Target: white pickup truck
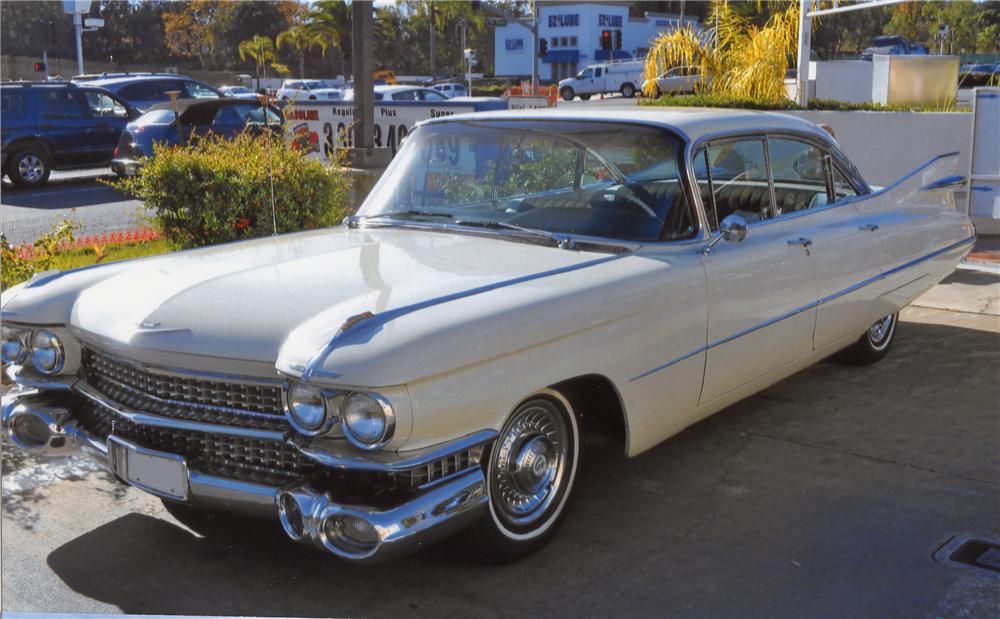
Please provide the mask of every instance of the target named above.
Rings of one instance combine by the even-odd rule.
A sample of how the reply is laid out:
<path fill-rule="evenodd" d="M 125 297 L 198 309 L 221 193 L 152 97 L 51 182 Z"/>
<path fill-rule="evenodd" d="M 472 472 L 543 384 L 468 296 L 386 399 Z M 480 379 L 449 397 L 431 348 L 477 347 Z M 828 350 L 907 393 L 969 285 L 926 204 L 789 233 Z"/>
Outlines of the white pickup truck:
<path fill-rule="evenodd" d="M 578 96 L 585 101 L 593 94 L 619 92 L 624 96 L 629 98 L 634 97 L 637 90 L 643 80 L 644 62 L 640 60 L 625 60 L 601 62 L 589 65 L 580 71 L 575 77 L 563 79 L 559 83 L 559 92 L 563 99 L 569 101 Z"/>

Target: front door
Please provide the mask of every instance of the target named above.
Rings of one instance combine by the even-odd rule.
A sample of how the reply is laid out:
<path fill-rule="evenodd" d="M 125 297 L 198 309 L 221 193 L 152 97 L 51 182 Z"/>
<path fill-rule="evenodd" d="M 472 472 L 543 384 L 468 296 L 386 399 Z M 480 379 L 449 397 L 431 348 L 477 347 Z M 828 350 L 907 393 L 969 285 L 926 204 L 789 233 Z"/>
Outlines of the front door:
<path fill-rule="evenodd" d="M 811 353 L 815 315 L 814 259 L 808 238 L 804 234 L 804 218 L 776 218 L 773 191 L 768 172 L 766 144 L 764 138 L 742 138 L 713 143 L 698 155 L 703 161 L 695 166 L 703 199 L 711 224 L 735 213 L 751 224 L 746 239 L 737 243 L 722 242 L 702 258 L 706 271 L 708 290 L 708 317 L 706 370 L 700 402 L 704 405 Z"/>

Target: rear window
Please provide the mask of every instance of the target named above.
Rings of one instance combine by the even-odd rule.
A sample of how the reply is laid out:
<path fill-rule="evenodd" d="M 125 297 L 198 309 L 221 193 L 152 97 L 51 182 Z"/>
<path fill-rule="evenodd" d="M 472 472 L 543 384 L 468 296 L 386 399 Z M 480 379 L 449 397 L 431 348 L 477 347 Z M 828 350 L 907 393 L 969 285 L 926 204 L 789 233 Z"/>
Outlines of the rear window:
<path fill-rule="evenodd" d="M 136 122 L 141 125 L 156 124 L 170 124 L 174 119 L 174 111 L 167 109 L 159 109 L 147 112 L 138 118 Z"/>
<path fill-rule="evenodd" d="M 2 115 L 3 119 L 16 120 L 24 118 L 26 110 L 26 94 L 22 92 L 6 90 L 0 93 L 0 97 L 2 97 Z"/>

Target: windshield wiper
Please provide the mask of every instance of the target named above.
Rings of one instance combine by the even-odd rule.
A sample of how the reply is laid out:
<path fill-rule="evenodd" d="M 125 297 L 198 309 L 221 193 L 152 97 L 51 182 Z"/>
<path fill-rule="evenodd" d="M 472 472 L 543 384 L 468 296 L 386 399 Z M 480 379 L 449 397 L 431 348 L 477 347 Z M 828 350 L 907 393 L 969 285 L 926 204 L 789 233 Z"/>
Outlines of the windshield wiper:
<path fill-rule="evenodd" d="M 552 241 L 559 247 L 563 249 L 575 249 L 575 241 L 571 238 L 558 235 L 544 230 L 526 227 L 516 224 L 502 221 L 490 220 L 456 220 L 454 223 L 462 226 L 509 230 L 515 231 L 546 239 Z"/>
<path fill-rule="evenodd" d="M 355 228 L 359 222 L 367 220 L 387 218 L 402 219 L 412 219 L 420 217 L 436 217 L 450 219 L 454 218 L 452 214 L 439 212 L 413 209 L 398 210 L 360 216 L 356 215 L 348 219 L 348 225 Z"/>

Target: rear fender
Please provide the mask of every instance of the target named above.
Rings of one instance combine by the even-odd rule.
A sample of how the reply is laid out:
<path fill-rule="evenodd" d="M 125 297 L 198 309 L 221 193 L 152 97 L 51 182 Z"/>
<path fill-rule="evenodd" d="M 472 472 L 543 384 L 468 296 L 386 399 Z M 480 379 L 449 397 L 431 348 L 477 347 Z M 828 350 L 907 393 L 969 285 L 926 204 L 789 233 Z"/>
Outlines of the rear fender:
<path fill-rule="evenodd" d="M 923 207 L 956 209 L 955 192 L 964 189 L 967 183 L 966 178 L 957 173 L 959 153 L 954 152 L 940 155 L 921 165 L 886 187 L 858 197 L 854 201 L 862 212 L 883 211 L 899 209 L 908 210 Z"/>

